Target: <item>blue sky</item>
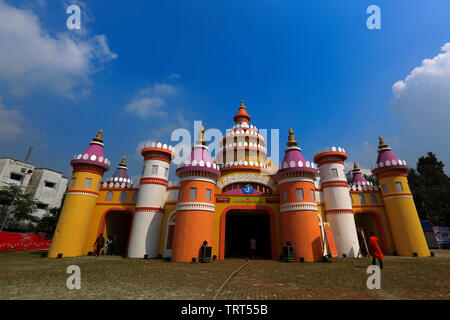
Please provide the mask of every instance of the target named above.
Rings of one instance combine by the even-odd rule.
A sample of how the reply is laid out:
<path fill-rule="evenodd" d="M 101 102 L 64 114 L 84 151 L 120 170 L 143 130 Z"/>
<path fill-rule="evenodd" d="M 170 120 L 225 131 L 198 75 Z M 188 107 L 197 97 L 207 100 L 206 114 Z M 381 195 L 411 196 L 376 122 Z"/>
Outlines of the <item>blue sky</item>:
<path fill-rule="evenodd" d="M 315 150 L 328 146 L 344 146 L 352 160 L 367 168 L 376 161 L 378 136 L 382 135 L 398 157 L 414 166 L 419 156 L 431 150 L 450 167 L 450 129 L 446 122 L 450 119 L 450 48 L 449 1 L 383 1 L 379 0 L 323 1 L 133 1 L 131 5 L 121 1 L 0 1 L 0 155 L 22 159 L 31 145 L 34 149 L 30 162 L 71 175 L 70 161 L 74 154 L 82 152 L 101 127 L 104 131 L 105 152 L 113 167 L 105 176 L 110 176 L 123 155 L 127 155 L 130 177 L 140 174 L 143 161 L 136 150 L 141 142 L 155 140 L 169 143 L 172 130 L 176 128 L 192 129 L 194 120 L 202 120 L 206 128 L 217 128 L 223 131 L 233 125 L 233 118 L 243 98 L 254 125 L 261 129 L 280 129 L 280 152 L 284 150 L 288 129 L 292 127 L 305 156 L 311 159 Z M 82 31 L 69 31 L 66 26 L 66 8 L 71 4 L 78 4 L 82 11 Z M 368 30 L 366 8 L 373 3 L 381 8 L 381 30 Z"/>

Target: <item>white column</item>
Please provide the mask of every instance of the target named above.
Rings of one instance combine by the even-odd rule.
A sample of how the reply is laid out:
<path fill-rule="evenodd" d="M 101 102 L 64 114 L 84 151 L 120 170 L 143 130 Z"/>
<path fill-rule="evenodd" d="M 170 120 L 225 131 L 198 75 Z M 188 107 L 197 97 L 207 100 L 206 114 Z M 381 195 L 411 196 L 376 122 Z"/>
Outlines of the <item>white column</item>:
<path fill-rule="evenodd" d="M 327 222 L 329 222 L 339 257 L 343 257 L 344 253 L 348 258 L 357 258 L 359 250 L 359 244 L 350 196 L 349 190 L 346 184 L 346 178 L 344 170 L 344 165 L 339 163 L 325 163 L 319 167 L 322 184 L 325 208 Z M 333 186 L 327 186 L 327 184 L 333 184 Z"/>
<path fill-rule="evenodd" d="M 160 160 L 151 159 L 144 162 L 144 167 L 138 194 L 135 213 L 128 251 L 128 258 L 144 258 L 144 255 L 148 255 L 148 258 L 158 257 L 158 253 L 160 238 L 163 212 L 159 209 L 163 207 L 167 197 L 167 190 L 168 176 L 166 176 L 166 168 L 169 169 L 170 163 Z M 157 172 L 155 173 L 154 166 L 157 166 Z"/>

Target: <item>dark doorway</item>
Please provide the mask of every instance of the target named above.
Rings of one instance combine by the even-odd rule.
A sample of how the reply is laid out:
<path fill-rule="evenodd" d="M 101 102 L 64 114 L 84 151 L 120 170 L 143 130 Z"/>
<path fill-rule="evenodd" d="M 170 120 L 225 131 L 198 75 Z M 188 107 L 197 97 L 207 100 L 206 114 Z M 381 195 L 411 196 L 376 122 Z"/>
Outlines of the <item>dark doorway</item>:
<path fill-rule="evenodd" d="M 264 259 L 271 259 L 270 225 L 270 217 L 268 213 L 264 211 L 245 211 L 233 210 L 227 213 L 226 218 L 225 245 L 225 258 L 240 258 L 244 257 Z M 253 252 L 251 248 L 251 239 L 256 240 L 256 248 Z"/>
<path fill-rule="evenodd" d="M 112 254 L 115 255 L 123 255 L 127 250 L 128 240 L 131 228 L 132 216 L 130 212 L 126 211 L 111 211 L 106 214 L 105 221 L 105 227 L 104 234 L 105 240 L 112 236 L 115 240 L 113 247 Z"/>
<path fill-rule="evenodd" d="M 372 231 L 380 240 L 379 244 L 381 245 L 381 241 L 382 241 L 375 216 L 369 212 L 359 212 L 355 214 L 355 224 L 357 228 L 360 247 L 362 255 L 365 256 L 369 255 L 368 249 L 365 247 L 369 245 L 369 238 Z M 364 235 L 364 238 L 361 233 L 362 231 Z M 365 244 L 364 242 L 365 239 Z"/>

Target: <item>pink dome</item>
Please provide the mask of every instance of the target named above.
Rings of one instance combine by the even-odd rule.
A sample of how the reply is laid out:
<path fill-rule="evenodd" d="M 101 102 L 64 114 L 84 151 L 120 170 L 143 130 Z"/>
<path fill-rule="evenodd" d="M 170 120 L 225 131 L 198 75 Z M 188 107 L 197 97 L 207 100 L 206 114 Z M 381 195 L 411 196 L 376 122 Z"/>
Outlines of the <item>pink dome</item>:
<path fill-rule="evenodd" d="M 375 167 L 372 171 L 375 174 L 381 172 L 385 170 L 396 169 L 407 170 L 408 166 L 406 165 L 406 161 L 400 160 L 392 153 L 391 148 L 389 148 L 387 144 L 385 144 L 381 136 L 379 138 L 378 154 L 377 161 Z"/>
<path fill-rule="evenodd" d="M 318 175 L 318 171 L 313 161 L 307 161 L 301 153 L 301 148 L 297 147 L 297 143 L 295 140 L 292 129 L 290 129 L 289 134 L 288 148 L 285 151 L 285 155 L 278 171 L 278 173 L 289 171 L 301 171 L 315 173 L 313 174 Z"/>
<path fill-rule="evenodd" d="M 82 153 L 78 155 L 75 155 L 74 159 L 71 161 L 71 165 L 74 166 L 78 164 L 84 164 L 95 165 L 101 167 L 105 171 L 109 170 L 110 166 L 110 161 L 106 158 L 104 154 L 103 147 L 102 130 L 100 130 L 96 137 L 91 141 L 89 147 Z"/>
<path fill-rule="evenodd" d="M 202 170 L 211 172 L 220 173 L 218 166 L 213 162 L 206 146 L 200 145 L 195 145 L 193 148 L 189 158 L 181 167 L 177 169 L 177 173 L 181 171 L 190 170 Z"/>
<path fill-rule="evenodd" d="M 362 173 L 360 169 L 355 162 L 354 164 L 354 168 L 352 171 L 353 175 L 351 183 L 355 185 L 369 185 L 368 181 L 366 179 Z"/>
<path fill-rule="evenodd" d="M 123 183 L 121 182 L 128 183 L 132 183 L 132 181 L 129 177 L 127 173 L 127 170 L 126 157 L 124 156 L 122 161 L 118 166 L 115 172 L 112 177 L 110 177 L 107 181 L 112 182 L 116 182 Z"/>
<path fill-rule="evenodd" d="M 176 170 L 177 176 L 179 172 L 190 170 L 199 170 L 206 171 L 220 175 L 219 167 L 213 162 L 206 146 L 206 143 L 204 139 L 204 128 L 203 126 L 199 138 L 197 142 L 193 147 L 189 159 L 183 165 Z"/>

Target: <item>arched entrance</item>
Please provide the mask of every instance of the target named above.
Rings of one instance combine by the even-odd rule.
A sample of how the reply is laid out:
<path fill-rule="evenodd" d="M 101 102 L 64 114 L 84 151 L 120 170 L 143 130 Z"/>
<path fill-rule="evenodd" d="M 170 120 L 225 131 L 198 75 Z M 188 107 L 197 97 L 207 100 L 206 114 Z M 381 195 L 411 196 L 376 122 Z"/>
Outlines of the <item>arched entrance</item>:
<path fill-rule="evenodd" d="M 368 240 L 372 231 L 380 241 L 380 245 L 383 253 L 388 253 L 382 222 L 379 216 L 376 212 L 366 211 L 359 211 L 355 213 L 355 223 L 358 231 L 363 230 L 368 246 Z M 359 233 L 357 237 L 360 237 Z M 363 248 L 360 249 L 363 250 Z"/>
<path fill-rule="evenodd" d="M 168 218 L 166 229 L 165 238 L 164 249 L 164 253 L 163 257 L 171 257 L 172 255 L 173 240 L 174 236 L 175 224 L 176 214 L 176 210 L 175 210 L 170 213 L 170 214 Z"/>
<path fill-rule="evenodd" d="M 232 206 L 222 213 L 221 220 L 220 249 L 220 259 L 229 258 L 252 257 L 264 259 L 270 259 L 276 257 L 275 229 L 273 212 L 269 208 L 256 206 L 257 207 L 236 206 Z M 256 240 L 256 250 L 251 253 L 250 239 Z"/>
<path fill-rule="evenodd" d="M 103 235 L 106 241 L 111 235 L 115 239 L 115 243 L 113 247 L 113 251 L 112 254 L 117 255 L 122 255 L 127 252 L 130 234 L 131 232 L 133 214 L 126 210 L 112 210 L 105 213 L 102 220 L 99 233 L 103 233 Z"/>

